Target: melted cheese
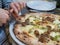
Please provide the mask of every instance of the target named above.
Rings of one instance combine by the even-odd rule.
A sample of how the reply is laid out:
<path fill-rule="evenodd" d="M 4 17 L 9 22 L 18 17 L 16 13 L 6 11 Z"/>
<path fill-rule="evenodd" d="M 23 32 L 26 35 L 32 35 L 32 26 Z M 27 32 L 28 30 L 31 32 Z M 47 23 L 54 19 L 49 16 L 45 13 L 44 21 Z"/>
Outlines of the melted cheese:
<path fill-rule="evenodd" d="M 54 38 L 52 39 L 55 41 L 60 41 L 60 33 L 58 32 L 52 32 L 51 31 L 50 36 Z"/>
<path fill-rule="evenodd" d="M 42 17 L 41 16 L 39 21 L 42 21 Z"/>
<path fill-rule="evenodd" d="M 60 33 L 58 32 L 52 32 L 51 31 L 50 36 L 55 37 L 59 35 L 60 35 Z"/>
<path fill-rule="evenodd" d="M 39 34 L 42 34 L 48 30 L 46 29 L 34 29 L 39 31 Z"/>
<path fill-rule="evenodd" d="M 25 26 L 26 30 L 29 30 L 33 28 L 33 25 L 27 25 Z"/>
<path fill-rule="evenodd" d="M 50 35 L 51 37 L 55 37 L 56 35 L 56 33 L 55 32 L 51 32 Z"/>
<path fill-rule="evenodd" d="M 39 30 L 39 33 L 42 34 L 48 30 Z"/>
<path fill-rule="evenodd" d="M 38 24 L 36 23 L 42 21 L 42 17 L 39 18 L 35 17 L 29 17 L 29 22 L 32 22 L 34 24 Z"/>
<path fill-rule="evenodd" d="M 36 19 L 33 17 L 29 17 L 29 21 L 32 22 Z"/>
<path fill-rule="evenodd" d="M 52 23 L 57 25 L 60 24 L 60 21 L 59 20 L 55 20 L 55 21 Z"/>

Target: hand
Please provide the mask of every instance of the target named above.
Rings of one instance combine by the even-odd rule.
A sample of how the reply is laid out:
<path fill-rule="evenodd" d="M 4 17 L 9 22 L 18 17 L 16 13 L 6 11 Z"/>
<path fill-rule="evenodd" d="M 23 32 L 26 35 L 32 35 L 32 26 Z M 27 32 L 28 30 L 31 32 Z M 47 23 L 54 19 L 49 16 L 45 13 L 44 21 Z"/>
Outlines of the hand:
<path fill-rule="evenodd" d="M 8 11 L 0 8 L 0 25 L 1 27 L 3 23 L 4 25 L 7 21 L 8 19 L 9 21 L 9 14 L 8 16 L 9 12 Z"/>
<path fill-rule="evenodd" d="M 21 2 L 14 2 L 10 4 L 11 10 L 10 11 L 13 15 L 16 19 L 18 16 L 18 12 L 20 11 L 26 6 L 25 3 Z"/>

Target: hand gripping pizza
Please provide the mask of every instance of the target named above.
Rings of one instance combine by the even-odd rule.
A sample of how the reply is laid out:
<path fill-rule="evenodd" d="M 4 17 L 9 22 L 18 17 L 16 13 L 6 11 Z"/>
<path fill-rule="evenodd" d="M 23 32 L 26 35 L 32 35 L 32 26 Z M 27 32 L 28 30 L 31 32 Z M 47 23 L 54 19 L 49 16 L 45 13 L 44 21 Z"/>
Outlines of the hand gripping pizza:
<path fill-rule="evenodd" d="M 60 45 L 60 16 L 58 15 L 45 13 L 31 13 L 27 14 L 23 15 L 25 16 L 21 16 L 21 19 L 15 24 L 14 28 L 14 32 L 16 36 L 19 40 L 23 42 L 27 45 Z"/>

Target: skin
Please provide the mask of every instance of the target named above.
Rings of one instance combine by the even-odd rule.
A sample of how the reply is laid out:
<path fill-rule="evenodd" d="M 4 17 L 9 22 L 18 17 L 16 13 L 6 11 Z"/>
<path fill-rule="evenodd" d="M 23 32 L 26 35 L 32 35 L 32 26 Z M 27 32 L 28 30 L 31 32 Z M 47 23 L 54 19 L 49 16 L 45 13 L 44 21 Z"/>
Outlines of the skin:
<path fill-rule="evenodd" d="M 16 3 L 18 2 L 14 2 L 10 4 L 11 9 L 10 10 L 10 11 L 16 19 L 17 18 L 20 17 L 18 16 L 18 12 L 24 8 L 25 7 L 25 3 L 21 2 Z"/>
<path fill-rule="evenodd" d="M 0 8 L 0 25 L 1 27 L 3 23 L 4 25 L 7 21 L 8 19 L 9 21 L 9 15 L 8 17 L 9 12 L 6 10 Z"/>
<path fill-rule="evenodd" d="M 20 17 L 18 16 L 18 12 L 22 10 L 25 6 L 25 3 L 21 2 L 14 2 L 10 4 L 10 14 L 11 12 L 15 18 L 16 18 Z M 6 24 L 7 22 L 8 19 L 9 21 L 9 11 L 7 10 L 1 9 L 0 7 L 0 27 L 2 24 Z"/>

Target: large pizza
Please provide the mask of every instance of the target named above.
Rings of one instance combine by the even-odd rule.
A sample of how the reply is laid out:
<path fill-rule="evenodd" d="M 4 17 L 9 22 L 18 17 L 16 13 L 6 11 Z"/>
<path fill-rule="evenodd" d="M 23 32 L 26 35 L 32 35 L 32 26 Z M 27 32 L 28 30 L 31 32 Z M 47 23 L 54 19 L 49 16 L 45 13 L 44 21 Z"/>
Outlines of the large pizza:
<path fill-rule="evenodd" d="M 17 22 L 14 27 L 14 32 L 17 38 L 18 39 L 23 42 L 27 45 L 60 45 L 60 16 L 58 15 L 45 13 L 30 13 L 28 14 L 22 15 L 20 20 L 18 21 Z"/>

